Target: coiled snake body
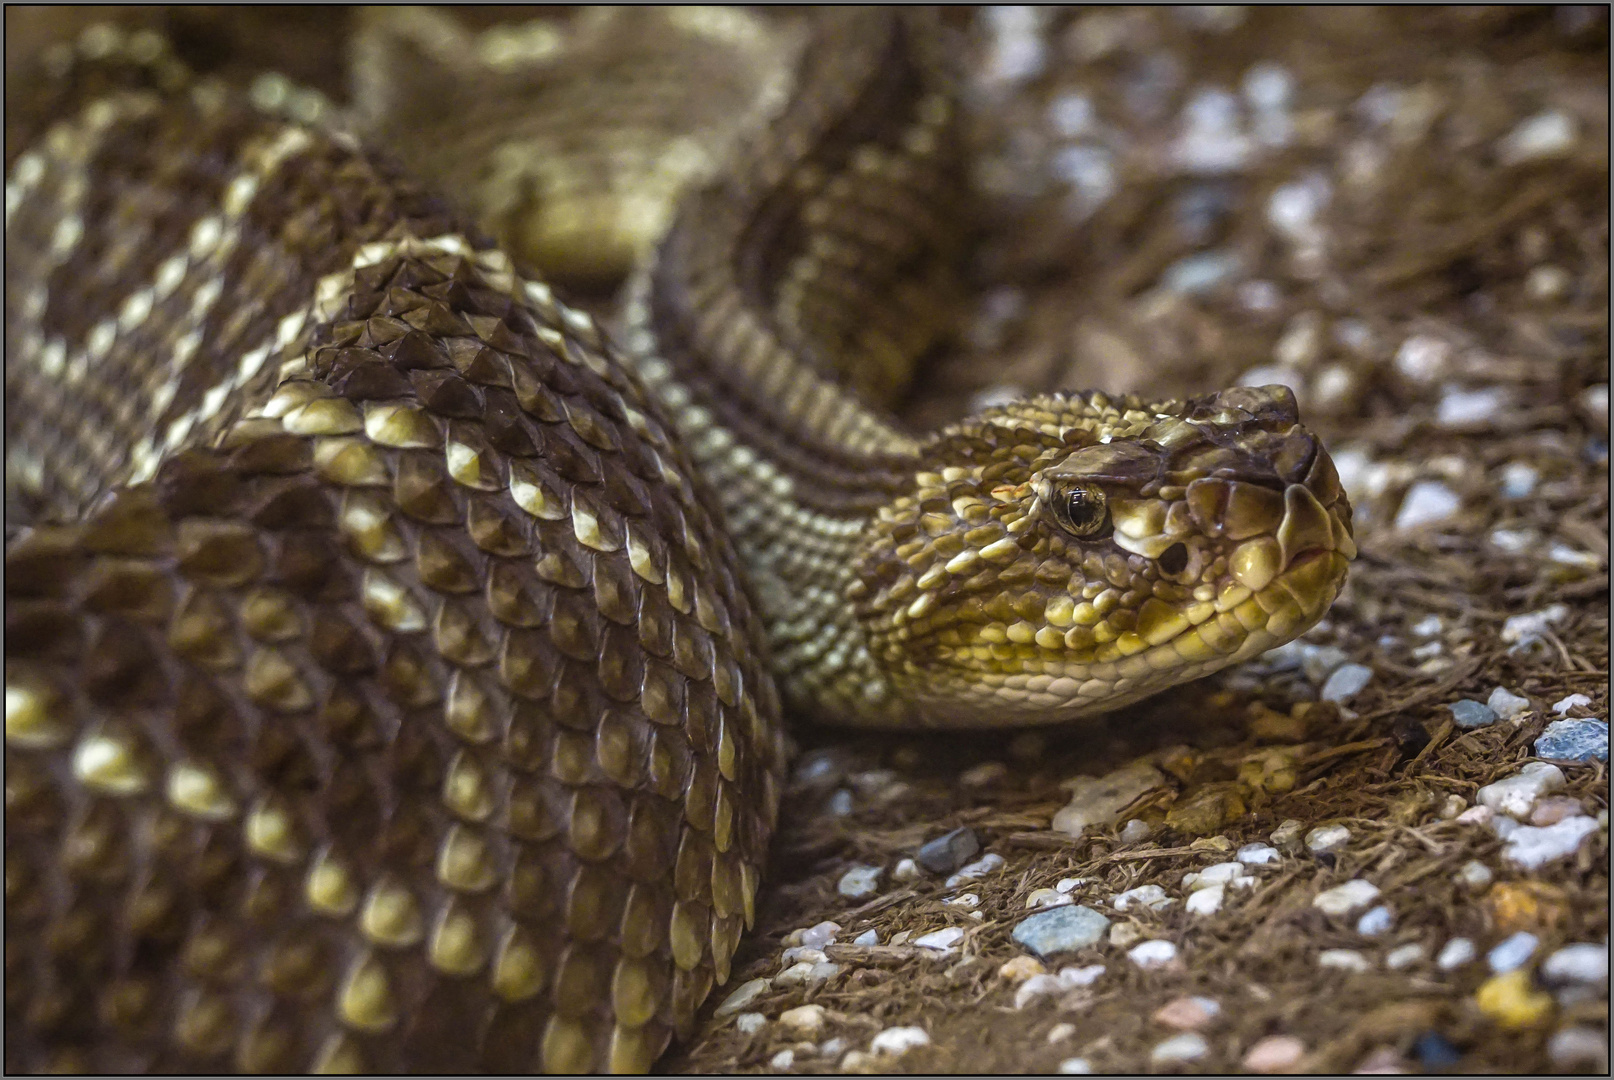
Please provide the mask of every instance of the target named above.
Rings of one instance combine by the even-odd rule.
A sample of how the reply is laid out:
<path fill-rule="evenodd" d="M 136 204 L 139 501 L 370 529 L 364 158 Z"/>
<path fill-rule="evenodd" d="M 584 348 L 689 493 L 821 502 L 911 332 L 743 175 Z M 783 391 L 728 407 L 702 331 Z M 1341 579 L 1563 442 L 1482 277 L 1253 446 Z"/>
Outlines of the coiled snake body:
<path fill-rule="evenodd" d="M 720 173 L 683 201 L 670 232 L 630 285 L 620 352 L 436 198 L 338 134 L 250 108 L 216 84 L 189 79 L 150 36 L 92 35 L 47 81 L 37 131 L 7 172 L 6 1065 L 17 1070 L 644 1070 L 693 1019 L 752 917 L 783 768 L 781 711 L 848 724 L 948 726 L 1048 722 L 1104 711 L 1290 640 L 1328 609 L 1352 554 L 1348 507 L 1325 451 L 1298 423 L 1288 391 L 1237 389 L 1181 403 L 1057 395 L 1016 403 L 920 438 L 903 432 L 841 386 L 927 344 L 950 233 L 952 109 L 927 40 L 907 22 L 867 10 L 828 17 L 802 55 L 796 89 Z"/>

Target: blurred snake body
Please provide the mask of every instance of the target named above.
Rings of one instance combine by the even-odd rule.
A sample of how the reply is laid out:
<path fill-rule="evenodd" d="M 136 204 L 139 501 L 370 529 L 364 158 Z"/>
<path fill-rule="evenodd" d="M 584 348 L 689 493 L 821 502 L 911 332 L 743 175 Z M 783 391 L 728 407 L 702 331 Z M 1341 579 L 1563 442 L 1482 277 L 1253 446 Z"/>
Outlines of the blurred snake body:
<path fill-rule="evenodd" d="M 935 337 L 953 250 L 958 171 L 953 101 L 934 35 L 922 23 L 871 9 L 822 15 L 805 43 L 779 55 L 795 75 L 743 114 L 750 128 L 687 173 L 666 237 L 619 245 L 636 263 L 616 344 L 458 214 L 511 208 L 518 185 L 505 164 L 478 173 L 449 144 L 419 140 L 450 176 L 387 164 L 283 94 L 258 103 L 189 75 L 158 38 L 100 30 L 50 56 L 6 184 L 6 1064 L 13 1071 L 518 1071 L 646 1070 L 727 976 L 737 941 L 752 919 L 784 769 L 782 715 L 885 728 L 1047 724 L 1116 707 L 1251 656 L 1298 635 L 1333 601 L 1352 555 L 1350 511 L 1326 452 L 1300 424 L 1288 390 L 1232 389 L 1187 401 L 1045 395 L 920 435 L 905 432 L 870 403 L 901 381 L 888 374 Z M 489 220 L 523 265 L 541 264 L 554 229 Z M 502 178 L 506 193 L 478 203 L 475 177 Z M 654 211 L 626 216 L 660 237 Z"/>

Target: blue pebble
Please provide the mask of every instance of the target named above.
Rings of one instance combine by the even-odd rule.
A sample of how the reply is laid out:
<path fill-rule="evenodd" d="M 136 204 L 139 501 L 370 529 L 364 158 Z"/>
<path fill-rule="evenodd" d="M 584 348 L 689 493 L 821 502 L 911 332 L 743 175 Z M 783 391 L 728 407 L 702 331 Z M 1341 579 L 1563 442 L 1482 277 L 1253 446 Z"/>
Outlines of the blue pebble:
<path fill-rule="evenodd" d="M 1609 724 L 1605 721 L 1588 718 L 1572 718 L 1551 722 L 1535 743 L 1535 753 L 1538 758 L 1565 761 L 1607 761 L 1609 757 Z"/>
<path fill-rule="evenodd" d="M 1443 1069 L 1456 1065 L 1462 1058 L 1461 1052 L 1440 1034 L 1433 1031 L 1428 1031 L 1419 1036 L 1414 1045 L 1414 1051 L 1422 1067 L 1426 1069 Z"/>
<path fill-rule="evenodd" d="M 1076 951 L 1099 943 L 1107 932 L 1110 921 L 1106 916 L 1088 907 L 1079 905 L 1067 905 L 1034 914 L 1021 921 L 1012 932 L 1013 939 L 1039 956 L 1046 957 L 1064 952 Z"/>
<path fill-rule="evenodd" d="M 1456 726 L 1465 730 L 1489 726 L 1498 719 L 1497 713 L 1483 703 L 1468 699 L 1461 699 L 1446 706 L 1451 712 Z"/>

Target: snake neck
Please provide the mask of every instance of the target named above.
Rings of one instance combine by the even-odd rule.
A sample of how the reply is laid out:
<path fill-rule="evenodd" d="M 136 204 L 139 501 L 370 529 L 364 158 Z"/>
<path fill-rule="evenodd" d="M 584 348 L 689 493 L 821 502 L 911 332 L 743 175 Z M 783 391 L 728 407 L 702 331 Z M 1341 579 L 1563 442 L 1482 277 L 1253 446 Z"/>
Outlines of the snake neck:
<path fill-rule="evenodd" d="M 715 492 L 767 624 L 776 672 L 795 711 L 820 718 L 856 720 L 890 711 L 893 687 L 870 655 L 867 638 L 849 603 L 856 548 L 877 513 L 911 485 L 922 446 L 866 401 L 891 397 L 942 327 L 955 249 L 956 172 L 940 166 L 956 152 L 952 107 L 923 26 L 882 11 L 830 14 L 802 58 L 792 105 L 742 148 L 739 166 L 688 199 L 654 259 L 629 282 L 624 319 L 628 352 L 652 396 L 665 408 Z"/>

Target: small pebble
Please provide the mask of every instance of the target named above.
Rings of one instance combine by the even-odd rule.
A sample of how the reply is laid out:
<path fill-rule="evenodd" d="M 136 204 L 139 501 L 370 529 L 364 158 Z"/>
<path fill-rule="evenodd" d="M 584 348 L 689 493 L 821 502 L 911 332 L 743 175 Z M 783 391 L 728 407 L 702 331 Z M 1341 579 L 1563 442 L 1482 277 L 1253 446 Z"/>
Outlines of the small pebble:
<path fill-rule="evenodd" d="M 1454 794 L 1448 794 L 1442 804 L 1439 815 L 1442 820 L 1452 820 L 1458 818 L 1469 806 L 1462 796 Z"/>
<path fill-rule="evenodd" d="M 988 761 L 972 767 L 961 774 L 959 780 L 965 787 L 978 788 L 991 786 L 1001 782 L 1009 777 L 1010 771 L 1004 763 L 995 761 Z"/>
<path fill-rule="evenodd" d="M 1498 686 L 1491 693 L 1485 705 L 1503 719 L 1513 720 L 1527 712 L 1530 707 L 1529 699 L 1514 694 L 1503 687 Z"/>
<path fill-rule="evenodd" d="M 844 1052 L 847 1048 L 847 1040 L 842 1037 L 834 1037 L 819 1045 L 816 1052 L 821 1056 L 828 1057 L 834 1057 Z"/>
<path fill-rule="evenodd" d="M 914 945 L 923 948 L 941 951 L 951 950 L 965 935 L 965 931 L 958 927 L 948 927 L 925 934 L 912 940 Z"/>
<path fill-rule="evenodd" d="M 1475 995 L 1475 1001 L 1481 1012 L 1507 1028 L 1528 1028 L 1538 1025 L 1552 1013 L 1553 1002 L 1550 996 L 1533 988 L 1527 970 L 1516 969 L 1493 976 L 1480 986 Z"/>
<path fill-rule="evenodd" d="M 1365 956 L 1360 951 L 1345 949 L 1328 949 L 1321 952 L 1318 957 L 1318 964 L 1323 967 L 1354 972 L 1368 971 L 1371 965 Z"/>
<path fill-rule="evenodd" d="M 1579 135 L 1577 122 L 1573 116 L 1561 110 L 1548 110 L 1523 120 L 1499 142 L 1498 149 L 1502 161 L 1507 164 L 1515 164 L 1538 159 L 1565 155 L 1577 145 Z"/>
<path fill-rule="evenodd" d="M 865 947 L 874 946 L 879 944 L 879 935 L 877 930 L 871 928 L 853 939 L 853 944 L 859 946 Z"/>
<path fill-rule="evenodd" d="M 1130 922 L 1122 922 L 1111 926 L 1108 937 L 1111 946 L 1122 949 L 1128 948 L 1144 937 L 1144 932 L 1138 924 Z"/>
<path fill-rule="evenodd" d="M 1586 837 L 1598 831 L 1600 825 L 1596 819 L 1584 815 L 1564 819 L 1553 825 L 1544 827 L 1519 826 L 1507 836 L 1503 852 L 1504 858 L 1515 865 L 1532 870 L 1548 863 L 1572 856 L 1579 848 Z"/>
<path fill-rule="evenodd" d="M 1384 962 L 1387 969 L 1394 970 L 1400 970 L 1422 960 L 1425 952 L 1423 945 L 1416 943 L 1412 943 L 1395 948 L 1387 953 Z"/>
<path fill-rule="evenodd" d="M 1348 701 L 1367 686 L 1374 676 L 1372 670 L 1364 665 L 1352 663 L 1348 663 L 1335 670 L 1323 685 L 1319 693 L 1320 700 L 1338 703 Z"/>
<path fill-rule="evenodd" d="M 892 935 L 889 944 L 894 947 L 907 944 L 912 936 L 912 931 L 904 930 Z"/>
<path fill-rule="evenodd" d="M 1411 627 L 1411 633 L 1422 638 L 1430 638 L 1439 635 L 1444 628 L 1444 622 L 1439 615 L 1429 614 Z"/>
<path fill-rule="evenodd" d="M 1571 694 L 1556 702 L 1550 707 L 1557 716 L 1565 716 L 1569 710 L 1578 706 L 1586 706 L 1592 704 L 1592 699 L 1587 695 L 1580 693 Z"/>
<path fill-rule="evenodd" d="M 1125 824 L 1118 834 L 1118 839 L 1124 843 L 1131 843 L 1147 840 L 1154 830 L 1147 823 L 1140 819 L 1132 819 Z"/>
<path fill-rule="evenodd" d="M 1549 796 L 1538 801 L 1532 810 L 1529 819 L 1529 825 L 1543 827 L 1554 825 L 1563 820 L 1582 814 L 1583 807 L 1578 799 L 1565 796 Z"/>
<path fill-rule="evenodd" d="M 1210 1049 L 1204 1037 L 1196 1033 L 1188 1032 L 1167 1039 L 1157 1044 L 1151 1049 L 1150 1060 L 1152 1064 L 1166 1064 L 1196 1060 L 1206 1055 Z"/>
<path fill-rule="evenodd" d="M 1469 963 L 1476 957 L 1476 949 L 1472 940 L 1460 937 L 1452 939 L 1441 949 L 1436 958 L 1436 964 L 1441 970 L 1452 971 Z"/>
<path fill-rule="evenodd" d="M 828 809 L 832 815 L 842 817 L 851 815 L 854 810 L 854 803 L 851 791 L 843 788 L 835 791 L 828 802 Z"/>
<path fill-rule="evenodd" d="M 1437 1032 L 1424 1032 L 1414 1043 L 1413 1051 L 1422 1067 L 1427 1070 L 1439 1070 L 1449 1068 L 1461 1060 L 1462 1054 L 1458 1049 Z"/>
<path fill-rule="evenodd" d="M 1079 1057 L 1074 1057 L 1062 1060 L 1058 1067 L 1058 1073 L 1065 1075 L 1086 1075 L 1093 1073 L 1093 1067 L 1087 1059 Z"/>
<path fill-rule="evenodd" d="M 1116 911 L 1125 911 L 1137 904 L 1154 911 L 1167 906 L 1174 902 L 1159 885 L 1151 884 L 1120 892 L 1111 898 L 1110 904 Z"/>
<path fill-rule="evenodd" d="M 846 871 L 840 879 L 837 888 L 840 895 L 853 899 L 865 898 L 873 895 L 878 891 L 879 881 L 884 872 L 882 867 L 875 866 L 857 865 Z"/>
<path fill-rule="evenodd" d="M 1049 1029 L 1046 1038 L 1047 1043 L 1052 1044 L 1063 1041 L 1075 1033 L 1077 1029 L 1074 1025 L 1067 1022 L 1061 1022 Z"/>
<path fill-rule="evenodd" d="M 815 1004 L 808 1004 L 786 1010 L 780 1014 L 778 1020 L 781 1025 L 804 1037 L 813 1037 L 823 1028 L 825 1021 L 825 1010 L 823 1006 Z"/>
<path fill-rule="evenodd" d="M 1483 863 L 1476 860 L 1471 860 L 1458 869 L 1455 878 L 1458 883 L 1471 890 L 1477 891 L 1490 884 L 1493 878 L 1493 872 Z"/>
<path fill-rule="evenodd" d="M 1018 988 L 1015 995 L 1014 1006 L 1017 1010 L 1023 1009 L 1032 1002 L 1042 997 L 1062 993 L 1067 989 L 1053 974 L 1039 974 L 1026 979 Z"/>
<path fill-rule="evenodd" d="M 1111 921 L 1101 913 L 1083 905 L 1068 905 L 1036 913 L 1027 917 L 1017 924 L 1012 933 L 1012 939 L 1037 955 L 1043 957 L 1074 951 L 1096 944 L 1103 939 Z"/>
<path fill-rule="evenodd" d="M 1346 915 L 1368 905 L 1379 896 L 1380 891 L 1378 887 L 1363 879 L 1353 879 L 1333 888 L 1324 891 L 1316 896 L 1313 901 L 1314 906 L 1330 915 Z"/>
<path fill-rule="evenodd" d="M 923 875 L 914 859 L 905 857 L 898 862 L 892 873 L 893 879 L 897 881 L 904 882 L 916 880 Z"/>
<path fill-rule="evenodd" d="M 1517 461 L 1508 463 L 1501 471 L 1501 494 L 1506 498 L 1516 500 L 1529 497 L 1533 492 L 1540 478 L 1539 473 L 1535 468 L 1527 463 Z"/>
<path fill-rule="evenodd" d="M 1141 795 L 1165 783 L 1165 779 L 1159 771 L 1146 762 L 1136 762 L 1101 777 L 1080 776 L 1066 783 L 1071 793 L 1069 804 L 1055 814 L 1050 827 L 1054 831 L 1079 837 L 1087 827 L 1111 825 L 1117 814 Z"/>
<path fill-rule="evenodd" d="M 1351 834 L 1349 829 L 1342 825 L 1319 826 L 1306 834 L 1305 841 L 1306 848 L 1315 854 L 1329 853 L 1342 847 L 1350 840 Z"/>
<path fill-rule="evenodd" d="M 1448 519 L 1460 509 L 1461 497 L 1443 482 L 1434 480 L 1418 480 L 1408 489 L 1394 520 L 1394 527 L 1398 530 L 1411 530 Z"/>
<path fill-rule="evenodd" d="M 1005 859 L 1000 855 L 989 853 L 981 858 L 964 866 L 946 880 L 946 887 L 952 888 L 966 881 L 982 877 L 999 869 L 1005 864 Z"/>
<path fill-rule="evenodd" d="M 842 929 L 840 925 L 832 921 L 824 921 L 802 931 L 801 944 L 804 948 L 821 949 L 835 940 L 835 935 Z"/>
<path fill-rule="evenodd" d="M 1511 403 L 1511 395 L 1505 387 L 1489 387 L 1477 390 L 1469 390 L 1449 385 L 1444 389 L 1436 410 L 1436 422 L 1444 427 L 1471 428 L 1487 424 L 1507 409 Z"/>
<path fill-rule="evenodd" d="M 1553 721 L 1536 741 L 1534 749 L 1537 757 L 1568 761 L 1607 761 L 1609 757 L 1609 724 L 1605 721 L 1588 718 L 1575 718 Z"/>
<path fill-rule="evenodd" d="M 1243 876 L 1244 864 L 1239 861 L 1214 864 L 1201 871 L 1185 874 L 1181 884 L 1193 891 L 1216 885 L 1225 885 L 1235 878 Z"/>
<path fill-rule="evenodd" d="M 1216 999 L 1200 996 L 1183 996 L 1172 1000 L 1157 1009 L 1152 1018 L 1158 1024 L 1181 1031 L 1191 1031 L 1204 1027 L 1217 1017 L 1221 1011 L 1221 1005 Z"/>
<path fill-rule="evenodd" d="M 1375 1049 L 1362 1059 L 1352 1071 L 1354 1075 L 1399 1075 L 1408 1073 L 1410 1069 L 1409 1065 L 1397 1050 L 1393 1047 L 1386 1046 Z"/>
<path fill-rule="evenodd" d="M 1188 898 L 1185 905 L 1186 910 L 1193 915 L 1210 915 L 1219 911 L 1225 900 L 1226 889 L 1224 885 L 1218 884 L 1207 888 L 1194 891 Z"/>
<path fill-rule="evenodd" d="M 931 1041 L 929 1035 L 923 1028 L 915 1026 L 889 1028 L 877 1034 L 870 1043 L 870 1050 L 877 1054 L 897 1056 L 917 1047 L 928 1045 Z"/>
<path fill-rule="evenodd" d="M 1543 762 L 1532 762 L 1524 765 L 1516 774 L 1480 788 L 1475 795 L 1476 802 L 1487 807 L 1497 814 L 1504 814 L 1519 820 L 1527 818 L 1535 802 L 1542 796 L 1562 789 L 1565 785 L 1565 776 L 1557 766 Z"/>
<path fill-rule="evenodd" d="M 946 904 L 972 909 L 978 907 L 980 903 L 980 897 L 974 893 L 965 893 L 958 896 L 944 899 L 942 902 Z"/>
<path fill-rule="evenodd" d="M 1080 967 L 1069 966 L 1061 968 L 1058 974 L 1058 978 L 1062 985 L 1071 988 L 1076 988 L 1088 986 L 1097 981 L 1107 970 L 1106 966 L 1101 963 Z"/>
<path fill-rule="evenodd" d="M 1387 905 L 1380 905 L 1371 909 L 1362 915 L 1356 926 L 1356 933 L 1365 936 L 1377 936 L 1386 932 L 1392 928 L 1394 921 L 1393 913 Z"/>
<path fill-rule="evenodd" d="M 1128 950 L 1127 955 L 1134 965 L 1145 970 L 1164 968 L 1172 964 L 1177 959 L 1177 947 L 1174 943 L 1164 940 L 1149 940 L 1141 943 Z"/>
<path fill-rule="evenodd" d="M 1553 626 L 1567 618 L 1569 610 L 1565 604 L 1554 604 L 1540 610 L 1510 617 L 1504 622 L 1500 635 L 1503 643 L 1516 643 L 1527 637 L 1539 636 Z"/>
<path fill-rule="evenodd" d="M 1269 845 L 1257 843 L 1250 843 L 1239 848 L 1235 858 L 1240 862 L 1249 865 L 1263 865 L 1278 861 L 1280 857 L 1279 850 Z"/>
<path fill-rule="evenodd" d="M 972 829 L 962 827 L 951 831 L 929 841 L 920 847 L 915 854 L 916 862 L 925 869 L 935 874 L 947 874 L 956 871 L 971 859 L 979 849 L 979 840 Z"/>
<path fill-rule="evenodd" d="M 1096 879 L 1086 878 L 1063 878 L 1056 882 L 1054 887 L 1055 891 L 1061 894 L 1067 894 L 1081 886 L 1093 883 Z"/>
<path fill-rule="evenodd" d="M 781 964 L 787 967 L 799 962 L 816 963 L 827 961 L 827 956 L 819 949 L 797 946 L 785 949 L 781 955 Z"/>
<path fill-rule="evenodd" d="M 1253 1073 L 1272 1074 L 1293 1072 L 1306 1052 L 1306 1044 L 1298 1038 L 1286 1035 L 1272 1035 L 1261 1039 L 1251 1046 L 1242 1060 L 1243 1068 Z"/>
<path fill-rule="evenodd" d="M 1033 909 L 1037 908 L 1058 906 L 1073 903 L 1073 899 L 1065 894 L 1059 893 L 1056 889 L 1040 888 L 1035 890 L 1026 897 L 1025 907 Z"/>
<path fill-rule="evenodd" d="M 1299 850 L 1301 846 L 1301 839 L 1305 829 L 1304 823 L 1295 819 L 1287 819 L 1278 826 L 1269 836 L 1270 841 L 1281 850 Z"/>
<path fill-rule="evenodd" d="M 792 1049 L 785 1049 L 777 1052 L 768 1060 L 771 1068 L 777 1071 L 784 1071 L 793 1067 L 795 1054 Z"/>
<path fill-rule="evenodd" d="M 1540 968 L 1541 978 L 1550 983 L 1607 983 L 1609 976 L 1609 958 L 1607 946 L 1588 943 L 1575 943 L 1561 947 L 1546 958 Z"/>
<path fill-rule="evenodd" d="M 1560 1028 L 1547 1041 L 1547 1054 L 1554 1065 L 1563 1070 L 1583 1070 L 1595 1073 L 1607 1073 L 1609 1064 L 1608 1033 L 1595 1028 L 1582 1026 Z"/>
<path fill-rule="evenodd" d="M 743 1009 L 771 987 L 771 980 L 767 978 L 756 978 L 741 984 L 715 1009 L 714 1015 L 720 1018 L 743 1011 Z"/>
<path fill-rule="evenodd" d="M 1454 819 L 1457 823 L 1484 825 L 1490 822 L 1494 815 L 1488 806 L 1473 806 L 1459 813 Z"/>
<path fill-rule="evenodd" d="M 1400 347 L 1393 361 L 1396 371 L 1411 382 L 1418 385 L 1429 386 L 1440 380 L 1452 362 L 1453 347 L 1443 339 L 1427 335 L 1414 335 L 1406 340 Z"/>
<path fill-rule="evenodd" d="M 1488 726 L 1498 720 L 1498 714 L 1485 704 L 1468 699 L 1461 699 L 1446 706 L 1452 714 L 1455 725 L 1461 729 L 1468 730 Z"/>
<path fill-rule="evenodd" d="M 1021 955 L 1013 958 L 1000 965 L 998 975 L 1007 981 L 1018 984 L 1034 976 L 1048 973 L 1043 964 L 1034 957 Z"/>
<path fill-rule="evenodd" d="M 767 1018 L 764 1014 L 757 1012 L 743 1012 L 736 1017 L 735 1027 L 743 1034 L 753 1034 L 767 1024 Z"/>
<path fill-rule="evenodd" d="M 1500 974 L 1512 971 L 1522 967 L 1531 957 L 1539 946 L 1539 940 L 1535 935 L 1522 931 L 1509 936 L 1491 950 L 1487 955 L 1487 962 L 1493 972 Z"/>

